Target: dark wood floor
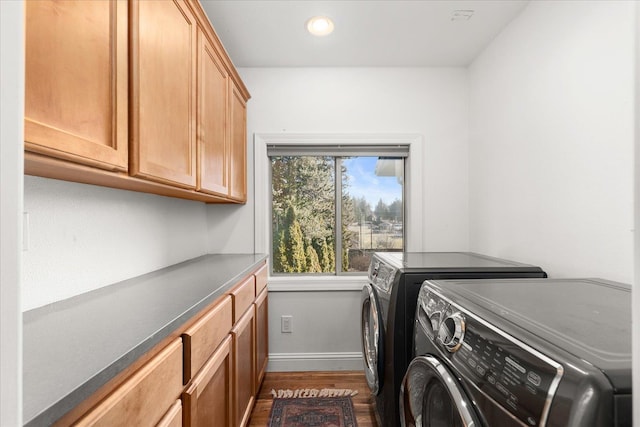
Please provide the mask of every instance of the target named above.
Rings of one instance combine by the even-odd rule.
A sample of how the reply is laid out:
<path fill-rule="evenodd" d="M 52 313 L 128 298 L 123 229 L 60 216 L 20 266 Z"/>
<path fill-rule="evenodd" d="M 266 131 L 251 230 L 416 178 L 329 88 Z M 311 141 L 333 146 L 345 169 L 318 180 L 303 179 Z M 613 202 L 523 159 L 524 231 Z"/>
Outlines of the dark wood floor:
<path fill-rule="evenodd" d="M 251 416 L 249 426 L 258 427 L 268 426 L 269 417 L 273 398 L 271 393 L 271 389 L 300 389 L 304 388 L 315 389 L 331 388 L 338 389 L 348 389 L 357 390 L 358 394 L 352 397 L 357 421 L 359 427 L 377 427 L 370 393 L 363 372 L 359 371 L 338 371 L 334 372 L 267 372 Z"/>

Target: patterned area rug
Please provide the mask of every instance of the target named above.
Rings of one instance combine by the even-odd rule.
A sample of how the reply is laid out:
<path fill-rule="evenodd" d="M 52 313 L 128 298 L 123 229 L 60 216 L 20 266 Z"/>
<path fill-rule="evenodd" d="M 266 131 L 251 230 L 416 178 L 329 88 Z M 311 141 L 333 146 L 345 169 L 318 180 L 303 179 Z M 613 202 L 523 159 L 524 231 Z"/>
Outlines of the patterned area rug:
<path fill-rule="evenodd" d="M 293 398 L 274 398 L 269 421 L 269 427 L 357 427 L 353 404 L 352 400 L 350 396 L 344 396 L 340 397 L 315 397 Z"/>

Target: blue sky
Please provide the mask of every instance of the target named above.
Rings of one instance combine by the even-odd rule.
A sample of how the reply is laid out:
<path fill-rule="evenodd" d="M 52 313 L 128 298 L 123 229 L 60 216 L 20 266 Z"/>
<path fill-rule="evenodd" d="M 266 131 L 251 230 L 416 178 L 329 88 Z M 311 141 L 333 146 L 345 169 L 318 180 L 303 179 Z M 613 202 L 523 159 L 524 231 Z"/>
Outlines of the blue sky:
<path fill-rule="evenodd" d="M 402 199 L 402 187 L 398 182 L 397 178 L 393 176 L 375 176 L 375 166 L 377 161 L 377 157 L 353 157 L 344 159 L 343 162 L 347 169 L 348 183 L 348 192 L 351 196 L 358 197 L 364 196 L 371 206 L 373 210 L 381 198 L 386 204 L 390 204 L 396 199 Z"/>

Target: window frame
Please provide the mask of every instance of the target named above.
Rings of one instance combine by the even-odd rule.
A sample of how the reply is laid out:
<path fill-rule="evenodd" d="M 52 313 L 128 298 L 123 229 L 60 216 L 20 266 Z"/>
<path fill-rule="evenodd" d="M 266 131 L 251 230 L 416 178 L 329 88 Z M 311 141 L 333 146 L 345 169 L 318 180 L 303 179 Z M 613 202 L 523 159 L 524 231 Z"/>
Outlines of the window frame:
<path fill-rule="evenodd" d="M 417 134 L 291 134 L 255 133 L 254 138 L 254 213 L 255 217 L 254 236 L 254 249 L 256 253 L 271 254 L 271 201 L 270 160 L 267 154 L 267 145 L 295 145 L 306 144 L 319 146 L 341 144 L 354 146 L 357 151 L 357 146 L 396 145 L 406 145 L 409 149 L 409 155 L 405 161 L 405 172 L 406 180 L 404 189 L 405 217 L 405 229 L 410 231 L 404 235 L 405 251 L 421 251 L 423 247 L 423 230 L 421 216 L 423 196 L 421 191 L 422 185 L 422 169 L 419 165 L 423 163 L 422 136 Z M 274 291 L 359 290 L 366 281 L 366 272 L 336 275 L 310 275 L 272 276 L 270 271 L 270 290 Z"/>

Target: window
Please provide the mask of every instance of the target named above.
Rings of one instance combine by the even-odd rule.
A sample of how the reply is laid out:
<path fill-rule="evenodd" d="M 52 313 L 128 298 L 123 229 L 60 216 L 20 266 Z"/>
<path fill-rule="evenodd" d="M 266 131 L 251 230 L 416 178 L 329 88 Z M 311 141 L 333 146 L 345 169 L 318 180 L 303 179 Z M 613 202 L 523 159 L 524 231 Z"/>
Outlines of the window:
<path fill-rule="evenodd" d="M 248 190 L 254 192 L 254 203 L 248 202 L 248 206 L 253 208 L 251 217 L 255 218 L 253 252 L 260 254 L 267 254 L 271 263 L 273 259 L 271 202 L 272 196 L 271 169 L 271 156 L 321 156 L 350 157 L 354 156 L 385 157 L 404 157 L 403 203 L 404 207 L 403 240 L 405 252 L 424 252 L 425 226 L 430 214 L 424 212 L 425 187 L 423 183 L 426 174 L 424 166 L 426 153 L 424 136 L 418 134 L 398 133 L 353 133 L 347 134 L 278 132 L 280 133 L 254 133 L 253 168 L 252 167 L 254 188 Z M 364 282 L 366 273 L 302 273 L 298 274 L 270 272 L 269 285 L 271 292 L 360 291 Z M 330 147 L 351 147 L 352 151 L 331 152 L 310 150 Z M 396 148 L 401 147 L 404 152 L 400 154 L 392 149 L 386 151 L 387 147 Z M 293 151 L 296 147 L 311 148 L 300 151 Z M 274 148 L 278 148 L 279 152 L 274 152 Z"/>
<path fill-rule="evenodd" d="M 273 274 L 336 275 L 365 272 L 368 268 L 371 253 L 375 251 L 402 251 L 405 247 L 405 158 L 408 154 L 408 146 L 347 146 L 271 145 L 267 147 L 270 166 L 271 188 L 271 261 Z"/>

